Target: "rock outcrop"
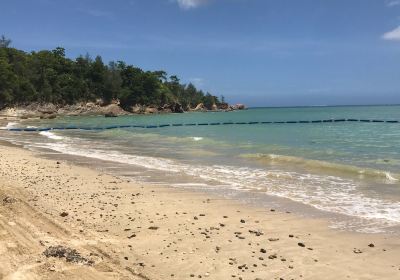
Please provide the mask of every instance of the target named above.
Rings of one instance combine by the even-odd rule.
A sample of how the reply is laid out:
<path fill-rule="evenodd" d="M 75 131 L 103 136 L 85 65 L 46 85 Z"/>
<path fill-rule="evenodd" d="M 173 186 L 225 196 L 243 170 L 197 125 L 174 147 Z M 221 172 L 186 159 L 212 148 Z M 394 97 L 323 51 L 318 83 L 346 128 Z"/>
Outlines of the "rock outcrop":
<path fill-rule="evenodd" d="M 207 108 L 205 107 L 203 103 L 199 103 L 195 108 L 190 111 L 201 112 L 207 111 Z"/>
<path fill-rule="evenodd" d="M 199 103 L 194 109 L 189 108 L 188 111 L 200 112 L 215 111 L 227 111 L 242 110 L 246 109 L 245 105 L 242 104 L 230 105 L 227 103 L 216 104 L 212 104 L 211 108 L 208 109 L 203 103 Z"/>
<path fill-rule="evenodd" d="M 69 105 L 55 105 L 50 103 L 44 104 L 35 103 L 25 106 L 20 106 L 13 108 L 6 108 L 0 111 L 0 115 L 25 119 L 30 118 L 53 119 L 60 115 L 73 116 L 100 115 L 108 117 L 113 117 L 130 114 L 146 114 L 169 113 L 184 113 L 185 111 L 183 107 L 180 103 L 176 102 L 157 107 L 153 106 L 145 106 L 137 104 L 125 110 L 120 106 L 118 100 L 114 100 L 106 106 L 100 99 L 95 102 L 80 103 Z M 199 103 L 195 108 L 186 107 L 186 111 L 200 112 L 215 111 L 222 111 L 243 110 L 247 108 L 242 104 L 238 104 L 231 106 L 225 103 L 221 104 L 213 104 L 211 108 L 207 108 L 203 103 Z"/>
<path fill-rule="evenodd" d="M 109 105 L 102 107 L 101 108 L 103 112 L 106 117 L 116 117 L 122 115 L 124 115 L 129 114 L 121 108 L 121 107 L 116 104 L 109 104 Z"/>
<path fill-rule="evenodd" d="M 49 114 L 49 115 L 57 113 L 58 108 L 53 104 L 49 103 L 42 106 L 38 106 L 37 108 L 37 111 L 43 114 Z"/>
<path fill-rule="evenodd" d="M 173 112 L 171 106 L 168 104 L 164 104 L 164 105 L 159 107 L 158 110 L 163 113 L 171 113 Z"/>
<path fill-rule="evenodd" d="M 159 111 L 163 113 L 184 113 L 184 110 L 181 104 L 177 102 L 175 102 L 171 104 L 164 104 L 164 105 L 159 107 Z"/>
<path fill-rule="evenodd" d="M 243 104 L 237 104 L 233 106 L 234 110 L 242 110 L 246 109 L 245 105 Z"/>
<path fill-rule="evenodd" d="M 221 103 L 220 105 L 219 103 L 219 108 L 217 109 L 224 110 L 228 110 L 230 106 L 229 105 L 228 103 Z"/>
<path fill-rule="evenodd" d="M 131 107 L 130 107 L 129 111 L 135 114 L 143 114 L 145 110 L 145 107 L 140 105 L 135 105 Z"/>
<path fill-rule="evenodd" d="M 173 103 L 171 109 L 173 113 L 184 113 L 184 110 L 181 104 L 176 102 L 177 103 Z"/>
<path fill-rule="evenodd" d="M 144 113 L 147 114 L 155 114 L 159 112 L 157 108 L 153 107 L 146 107 Z"/>
<path fill-rule="evenodd" d="M 56 113 L 51 113 L 53 114 L 43 114 L 38 117 L 41 119 L 54 119 L 58 116 L 57 115 Z"/>

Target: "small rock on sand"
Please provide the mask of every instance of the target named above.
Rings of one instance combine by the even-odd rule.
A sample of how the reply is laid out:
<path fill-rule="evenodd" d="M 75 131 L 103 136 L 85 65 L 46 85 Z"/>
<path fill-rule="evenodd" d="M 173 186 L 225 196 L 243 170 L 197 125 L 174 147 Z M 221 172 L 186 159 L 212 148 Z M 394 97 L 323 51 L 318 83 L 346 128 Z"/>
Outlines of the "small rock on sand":
<path fill-rule="evenodd" d="M 69 215 L 67 212 L 64 212 L 60 213 L 61 218 L 62 217 L 65 217 Z"/>

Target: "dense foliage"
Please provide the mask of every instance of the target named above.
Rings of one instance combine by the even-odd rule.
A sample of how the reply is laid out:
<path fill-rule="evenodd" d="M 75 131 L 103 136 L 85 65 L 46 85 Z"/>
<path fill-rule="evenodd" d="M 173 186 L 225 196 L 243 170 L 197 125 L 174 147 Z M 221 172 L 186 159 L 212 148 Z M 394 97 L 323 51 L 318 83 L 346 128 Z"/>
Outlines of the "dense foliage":
<path fill-rule="evenodd" d="M 197 90 L 193 84 L 183 85 L 176 76 L 167 77 L 167 73 L 163 71 L 144 71 L 139 68 L 120 61 L 105 65 L 101 57 L 97 56 L 93 60 L 89 55 L 81 56 L 73 60 L 66 57 L 64 49 L 59 47 L 50 51 L 46 50 L 29 53 L 10 47 L 11 41 L 2 36 L 0 40 L 0 109 L 6 106 L 22 105 L 34 102 L 43 103 L 52 103 L 62 105 L 93 101 L 100 99 L 106 104 L 115 99 L 119 99 L 122 108 L 128 109 L 134 105 L 161 106 L 165 104 L 178 103 L 182 104 L 183 108 L 193 107 L 202 102 L 209 110 L 213 104 L 219 104 L 218 98 L 208 93 L 204 94 L 201 90 Z"/>

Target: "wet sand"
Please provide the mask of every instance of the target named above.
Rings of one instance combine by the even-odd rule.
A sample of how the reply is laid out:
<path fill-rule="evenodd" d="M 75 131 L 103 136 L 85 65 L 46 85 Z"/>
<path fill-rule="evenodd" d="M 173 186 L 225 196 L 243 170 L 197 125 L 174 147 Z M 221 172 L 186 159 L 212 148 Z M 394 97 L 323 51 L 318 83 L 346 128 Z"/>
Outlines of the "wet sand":
<path fill-rule="evenodd" d="M 373 234 L 343 233 L 330 229 L 325 221 L 300 217 L 294 213 L 279 212 L 272 209 L 258 208 L 208 195 L 136 183 L 62 161 L 44 159 L 29 151 L 0 143 L 0 279 L 192 279 L 196 278 L 225 279 L 400 279 L 400 241 L 397 236 Z"/>

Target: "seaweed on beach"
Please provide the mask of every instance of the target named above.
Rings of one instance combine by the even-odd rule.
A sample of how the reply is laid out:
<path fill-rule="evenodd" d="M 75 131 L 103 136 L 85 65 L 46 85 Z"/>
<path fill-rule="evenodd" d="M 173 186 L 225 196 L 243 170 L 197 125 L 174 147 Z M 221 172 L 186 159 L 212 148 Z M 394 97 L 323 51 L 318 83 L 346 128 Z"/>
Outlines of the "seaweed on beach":
<path fill-rule="evenodd" d="M 3 204 L 12 204 L 17 202 L 17 199 L 14 198 L 9 196 L 6 196 L 6 197 L 2 199 Z"/>
<path fill-rule="evenodd" d="M 66 247 L 59 245 L 57 246 L 51 246 L 46 249 L 43 253 L 47 258 L 52 257 L 57 258 L 61 258 L 59 259 L 65 258 L 66 262 L 77 263 L 85 264 L 86 265 L 91 265 L 94 263 L 93 261 L 83 257 L 80 254 L 77 250 Z"/>

